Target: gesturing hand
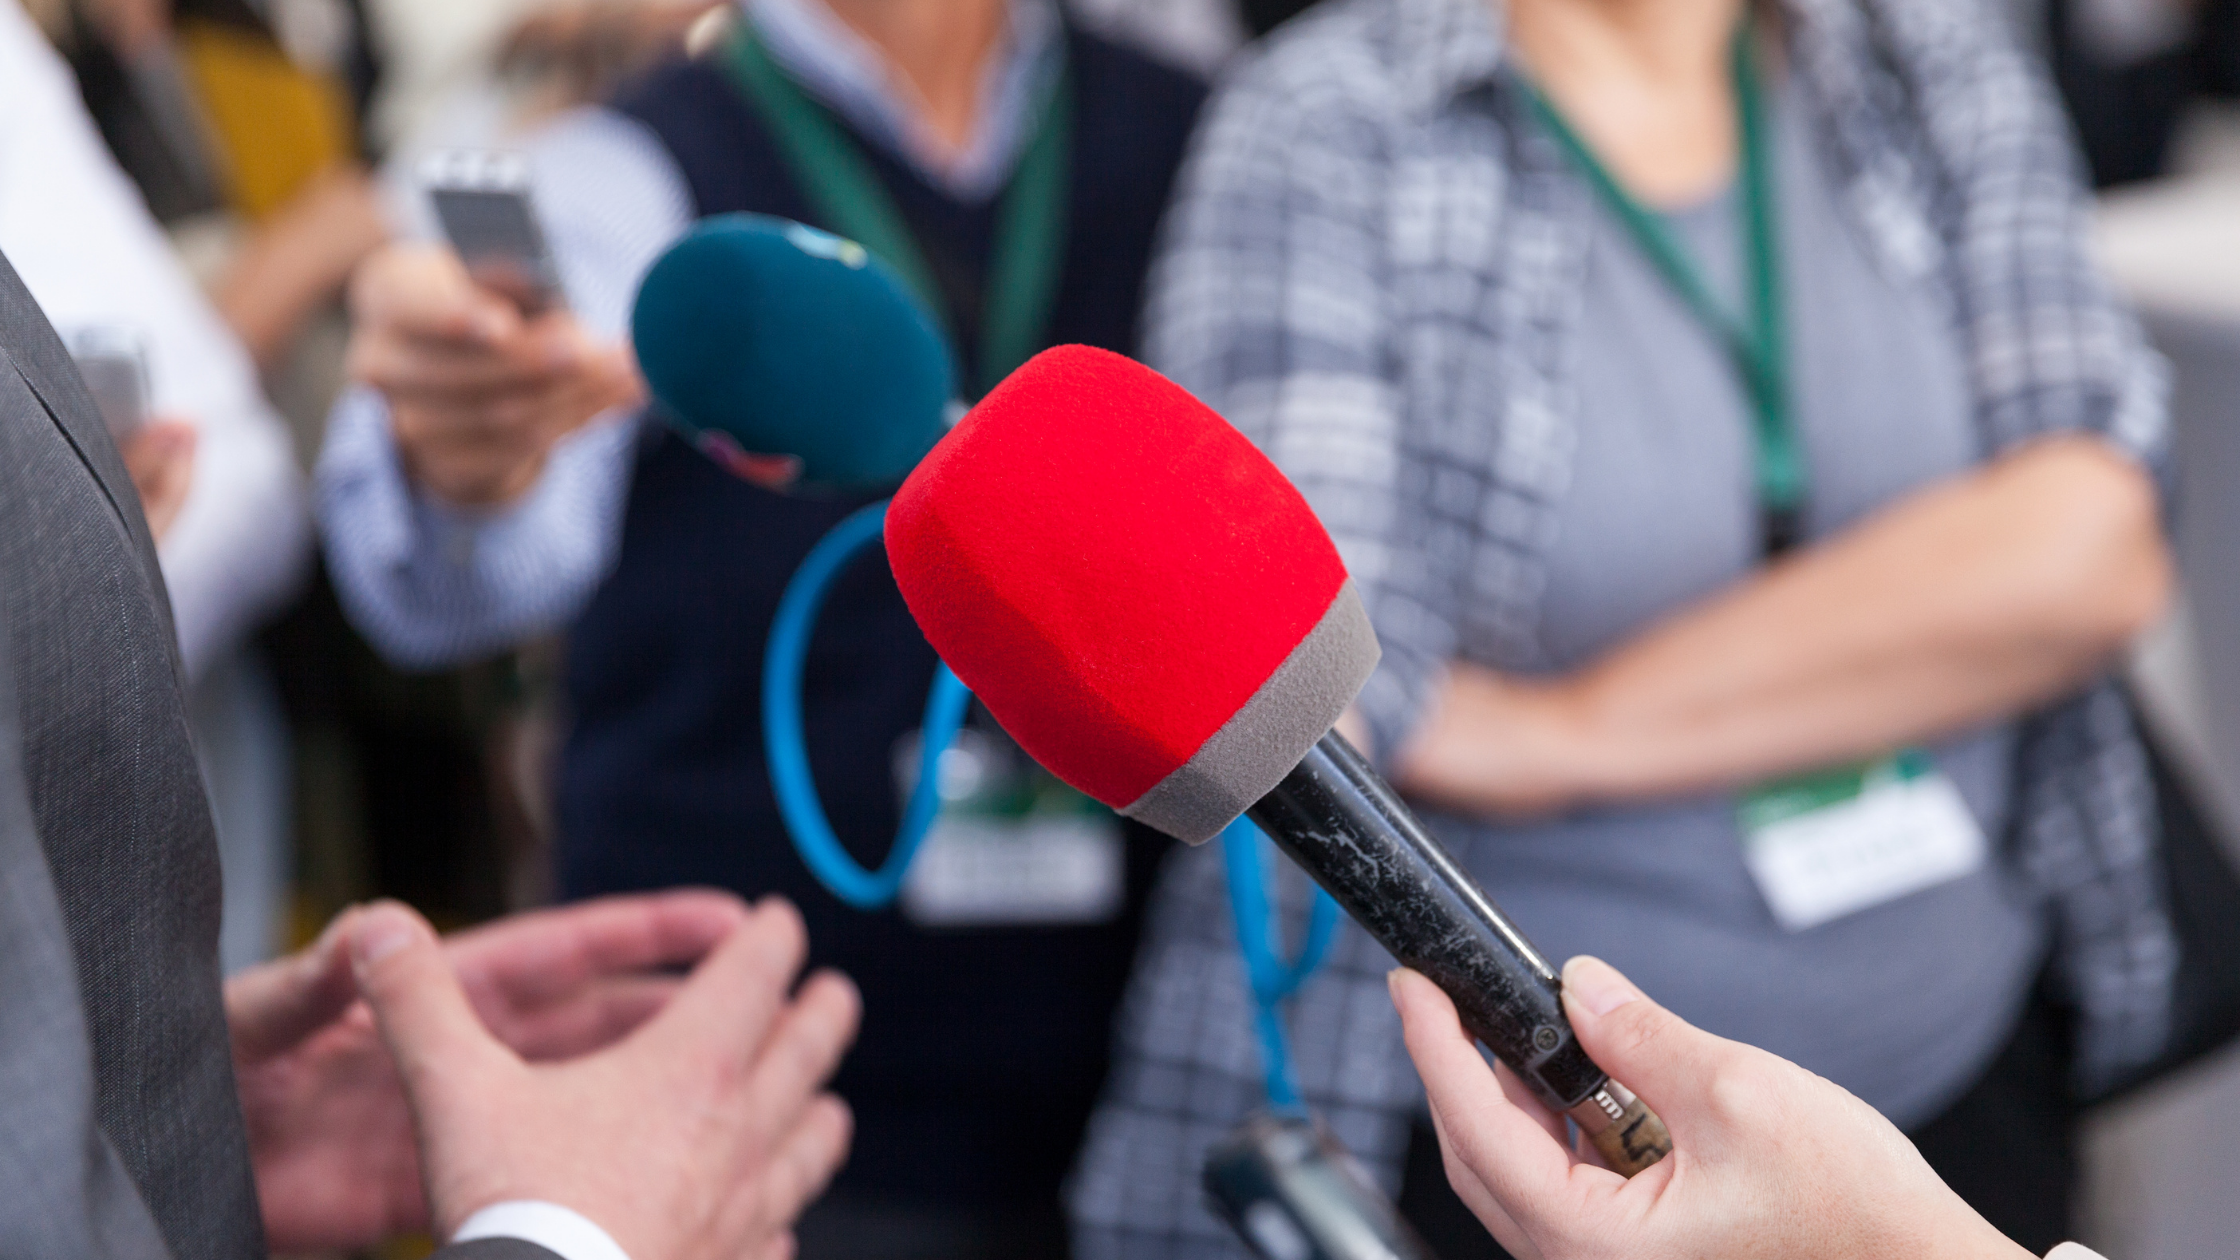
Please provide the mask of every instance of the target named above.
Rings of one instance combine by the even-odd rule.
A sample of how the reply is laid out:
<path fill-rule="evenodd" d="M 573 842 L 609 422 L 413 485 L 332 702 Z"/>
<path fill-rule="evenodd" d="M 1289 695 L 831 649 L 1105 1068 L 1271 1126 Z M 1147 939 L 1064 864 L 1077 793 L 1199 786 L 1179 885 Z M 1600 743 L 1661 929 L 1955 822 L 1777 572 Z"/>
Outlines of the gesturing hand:
<path fill-rule="evenodd" d="M 1505 1248 L 1521 1260 L 1864 1260 L 1900 1256 L 1925 1260 L 2025 1260 L 2028 1253 L 2001 1235 L 1947 1188 L 1897 1129 L 1843 1089 L 1771 1054 L 1697 1030 L 1647 999 L 1615 970 L 1593 958 L 1575 958 L 1564 969 L 1565 1007 L 1583 1048 L 1666 1120 L 1674 1141 L 1673 1155 L 1628 1181 L 1568 1147 L 1563 1123 L 1505 1070 L 1490 1070 L 1442 990 L 1412 971 L 1394 971 L 1391 984 L 1411 1055 L 1424 1079 L 1449 1178 L 1458 1194 Z"/>
<path fill-rule="evenodd" d="M 788 1249 L 791 1223 L 843 1159 L 851 1124 L 845 1105 L 820 1091 L 855 1032 L 859 1003 L 853 985 L 835 973 L 816 973 L 789 1001 L 788 990 L 806 955 L 805 933 L 799 915 L 781 900 L 765 900 L 703 960 L 658 1014 L 613 1047 L 562 1063 L 531 1064 L 489 1035 L 424 921 L 399 905 L 375 905 L 348 925 L 356 975 L 411 1099 L 435 1227 L 446 1235 L 481 1207 L 512 1200 L 546 1200 L 575 1210 L 603 1227 L 634 1260 L 777 1256 Z"/>
<path fill-rule="evenodd" d="M 276 1251 L 354 1250 L 430 1226 L 412 1124 L 401 1082 L 356 987 L 345 943 L 359 910 L 338 917 L 315 945 L 290 958 L 244 971 L 228 981 L 225 996 L 237 1074 L 268 1237 Z M 687 891 L 654 896 L 620 897 L 520 915 L 449 938 L 444 950 L 482 1021 L 516 1051 L 531 1059 L 563 1058 L 601 1048 L 645 1021 L 682 982 L 658 969 L 693 963 L 748 918 L 746 906 L 726 893 Z"/>

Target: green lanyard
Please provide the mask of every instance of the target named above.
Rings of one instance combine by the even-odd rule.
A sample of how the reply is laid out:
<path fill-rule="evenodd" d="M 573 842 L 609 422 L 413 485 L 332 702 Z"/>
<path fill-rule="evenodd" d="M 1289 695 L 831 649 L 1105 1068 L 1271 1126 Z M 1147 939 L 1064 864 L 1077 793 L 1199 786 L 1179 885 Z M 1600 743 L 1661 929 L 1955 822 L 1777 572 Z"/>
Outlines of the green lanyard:
<path fill-rule="evenodd" d="M 1702 325 L 1723 344 L 1752 402 L 1757 443 L 1757 479 L 1766 554 L 1779 554 L 1799 541 L 1807 478 L 1792 423 L 1780 253 L 1765 112 L 1751 29 L 1746 22 L 1735 37 L 1730 61 L 1740 114 L 1743 169 L 1742 227 L 1751 274 L 1748 321 L 1723 309 L 1663 220 L 1628 195 L 1543 93 L 1530 93 L 1540 119 Z"/>
<path fill-rule="evenodd" d="M 765 120 L 824 226 L 861 244 L 893 268 L 908 287 L 955 334 L 955 320 L 911 229 L 853 140 L 774 63 L 748 28 L 740 27 L 723 54 L 732 80 Z M 980 332 L 977 394 L 985 392 L 1041 348 L 1063 261 L 1072 120 L 1068 75 L 1062 63 L 1042 107 L 1040 127 L 1022 156 L 998 211 L 994 254 Z"/>

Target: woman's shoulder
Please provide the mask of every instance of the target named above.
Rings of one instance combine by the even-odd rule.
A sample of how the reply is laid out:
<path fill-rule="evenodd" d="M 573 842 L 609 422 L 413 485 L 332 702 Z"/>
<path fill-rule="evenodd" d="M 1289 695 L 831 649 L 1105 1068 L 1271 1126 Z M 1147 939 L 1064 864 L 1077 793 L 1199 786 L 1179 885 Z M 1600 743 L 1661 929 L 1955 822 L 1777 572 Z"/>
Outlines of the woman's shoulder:
<path fill-rule="evenodd" d="M 1412 0 L 1324 0 L 1239 55 L 1217 81 L 1214 96 L 1217 108 L 1229 111 L 1249 107 L 1251 113 L 1271 109 L 1297 121 L 1396 121 L 1406 113 L 1409 84 L 1422 67 L 1413 65 L 1420 40 L 1414 40 L 1408 13 Z"/>
<path fill-rule="evenodd" d="M 1925 127 L 1939 146 L 1963 143 L 2024 118 L 2051 92 L 2040 58 L 2026 46 L 2011 5 L 1985 0 L 1793 0 L 1819 53 L 1833 57 L 1853 86 L 1885 107 L 1902 102 L 1914 124 Z M 1876 91 L 1881 84 L 1895 89 L 1894 94 Z M 1831 68 L 1825 59 L 1818 67 L 1824 74 Z"/>

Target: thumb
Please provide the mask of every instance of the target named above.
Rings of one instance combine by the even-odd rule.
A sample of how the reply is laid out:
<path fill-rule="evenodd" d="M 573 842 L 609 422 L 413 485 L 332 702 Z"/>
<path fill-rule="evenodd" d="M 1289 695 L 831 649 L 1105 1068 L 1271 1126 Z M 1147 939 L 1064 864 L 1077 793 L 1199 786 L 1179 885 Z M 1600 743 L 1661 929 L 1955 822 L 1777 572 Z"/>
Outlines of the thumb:
<path fill-rule="evenodd" d="M 1563 969 L 1563 996 L 1568 1016 L 1582 1046 L 1601 1068 L 1642 1098 L 1677 1135 L 1707 1099 L 1719 1069 L 1744 1048 L 1738 1044 L 1696 1028 L 1651 1000 L 1614 968 L 1591 955 L 1572 958 Z"/>
<path fill-rule="evenodd" d="M 355 979 L 410 1094 L 425 1107 L 431 1092 L 472 1079 L 481 1069 L 502 1064 L 510 1055 L 479 1021 L 432 928 L 414 911 L 396 902 L 377 902 L 360 912 L 347 931 Z"/>
<path fill-rule="evenodd" d="M 251 1064 L 294 1048 L 310 1035 L 339 1018 L 357 997 L 342 942 L 352 910 L 334 919 L 313 944 L 292 957 L 251 967 L 226 979 L 223 993 L 236 1060 Z"/>
<path fill-rule="evenodd" d="M 508 300 L 477 285 L 458 256 L 445 246 L 399 244 L 381 250 L 360 267 L 351 288 L 353 310 L 361 322 L 390 326 L 411 335 L 466 340 L 489 347 L 520 332 L 519 311 Z"/>

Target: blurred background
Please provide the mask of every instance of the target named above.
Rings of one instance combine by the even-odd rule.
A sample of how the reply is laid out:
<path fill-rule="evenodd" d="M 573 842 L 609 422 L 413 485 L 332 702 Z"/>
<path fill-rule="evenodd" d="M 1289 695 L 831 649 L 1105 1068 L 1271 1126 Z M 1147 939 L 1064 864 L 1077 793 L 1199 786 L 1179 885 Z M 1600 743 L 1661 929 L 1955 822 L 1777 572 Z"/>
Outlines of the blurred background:
<path fill-rule="evenodd" d="M 344 379 L 345 289 L 354 266 L 418 215 L 410 175 L 418 156 L 445 147 L 505 144 L 570 105 L 594 100 L 677 46 L 708 0 L 0 0 L 22 4 L 70 66 L 103 139 L 243 347 L 307 472 Z M 451 927 L 537 903 L 548 895 L 549 766 L 557 746 L 556 643 L 535 644 L 458 669 L 406 674 L 387 667 L 353 631 L 316 567 L 281 611 L 257 628 L 229 681 L 231 736 L 204 740 L 229 855 L 226 948 L 229 968 L 307 940 L 342 906 L 377 895 L 404 898 Z M 2051 65 L 2100 194 L 2099 243 L 2106 266 L 2176 370 L 2176 537 L 2185 593 L 2179 611 L 2138 650 L 2131 672 L 2145 712 L 2229 849 L 2240 845 L 2240 485 L 2240 0 L 2015 0 L 2013 18 Z M 2240 1212 L 2222 1156 L 2240 1125 L 2240 1061 L 2229 1052 L 2091 1117 L 2086 1242 L 2124 1260 L 2177 1260 L 2231 1254 Z M 1303 7 L 1295 0 L 1077 0 L 1076 19 L 1202 74 Z"/>

